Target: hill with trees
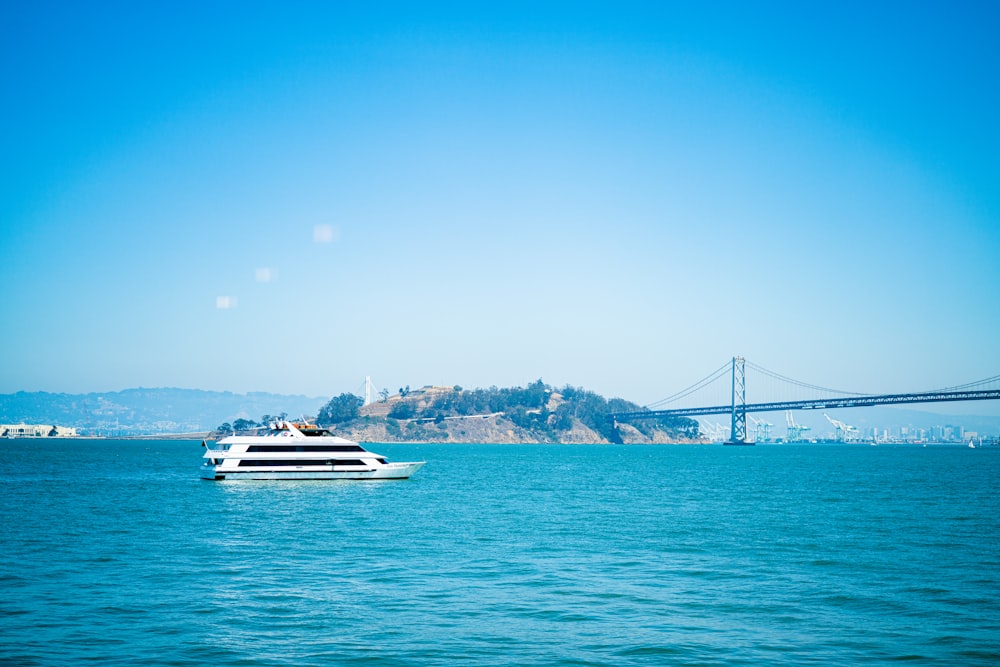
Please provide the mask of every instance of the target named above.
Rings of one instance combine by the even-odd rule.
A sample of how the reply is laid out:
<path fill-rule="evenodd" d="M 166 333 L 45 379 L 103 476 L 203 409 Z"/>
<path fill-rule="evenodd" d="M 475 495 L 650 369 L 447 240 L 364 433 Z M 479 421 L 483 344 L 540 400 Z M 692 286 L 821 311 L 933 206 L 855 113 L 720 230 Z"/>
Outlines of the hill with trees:
<path fill-rule="evenodd" d="M 331 398 L 319 411 L 315 421 L 343 437 L 364 442 L 392 442 L 405 441 L 428 442 L 553 443 L 662 443 L 699 441 L 698 422 L 685 418 L 665 418 L 615 426 L 608 417 L 611 413 L 642 409 L 637 404 L 618 398 L 608 399 L 585 389 L 569 386 L 556 389 L 539 380 L 524 387 L 465 390 L 461 386 L 445 387 L 401 388 L 397 395 L 389 396 L 384 392 L 379 400 L 365 407 L 360 397 L 347 393 Z M 236 430 L 255 427 L 252 422 L 241 422 Z M 236 423 L 223 425 L 232 429 Z"/>

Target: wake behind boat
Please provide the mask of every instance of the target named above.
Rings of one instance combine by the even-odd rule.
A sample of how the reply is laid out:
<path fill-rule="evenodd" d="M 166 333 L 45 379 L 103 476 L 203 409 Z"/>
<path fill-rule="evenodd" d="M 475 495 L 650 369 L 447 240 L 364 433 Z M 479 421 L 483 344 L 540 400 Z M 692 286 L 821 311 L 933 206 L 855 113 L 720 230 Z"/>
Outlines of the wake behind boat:
<path fill-rule="evenodd" d="M 390 463 L 383 456 L 368 451 L 356 442 L 335 436 L 326 429 L 304 423 L 277 421 L 266 432 L 249 435 L 230 435 L 211 445 L 203 441 L 206 450 L 200 476 L 208 480 L 269 480 L 288 479 L 311 480 L 342 479 L 407 479 L 426 462 L 410 462 Z"/>

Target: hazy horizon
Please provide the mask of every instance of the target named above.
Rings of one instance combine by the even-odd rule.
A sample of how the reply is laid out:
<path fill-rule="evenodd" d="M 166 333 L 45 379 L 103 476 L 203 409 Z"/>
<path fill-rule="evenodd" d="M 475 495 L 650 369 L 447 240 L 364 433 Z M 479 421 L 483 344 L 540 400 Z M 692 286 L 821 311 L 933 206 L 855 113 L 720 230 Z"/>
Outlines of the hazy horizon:
<path fill-rule="evenodd" d="M 328 396 L 357 391 L 367 375 L 389 392 L 406 385 L 521 386 L 538 379 L 648 404 L 685 388 L 736 354 L 800 381 L 867 393 L 924 391 L 1000 374 L 1000 126 L 1000 46 L 993 34 L 999 10 L 979 3 L 880 6 L 721 3 L 661 8 L 629 2 L 402 6 L 386 3 L 350 9 L 326 4 L 170 6 L 24 4 L 7 9 L 0 46 L 9 102 L 1 111 L 0 306 L 9 316 L 0 339 L 0 392 L 84 393 L 159 386 Z"/>

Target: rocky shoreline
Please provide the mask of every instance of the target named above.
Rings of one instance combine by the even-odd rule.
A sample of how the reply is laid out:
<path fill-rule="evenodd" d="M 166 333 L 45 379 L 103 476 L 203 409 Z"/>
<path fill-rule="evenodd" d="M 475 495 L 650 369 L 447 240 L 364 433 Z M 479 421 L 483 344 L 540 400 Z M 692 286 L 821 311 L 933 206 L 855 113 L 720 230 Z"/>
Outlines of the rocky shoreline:
<path fill-rule="evenodd" d="M 538 435 L 518 426 L 501 414 L 487 416 L 444 420 L 438 423 L 423 421 L 397 422 L 395 429 L 388 420 L 379 418 L 361 419 L 346 425 L 339 425 L 329 429 L 337 436 L 364 443 L 430 443 L 511 444 L 610 444 L 610 441 L 582 423 L 575 422 L 569 430 L 560 432 L 558 440 L 541 439 Z M 706 442 L 700 439 L 695 440 L 675 437 L 666 431 L 654 429 L 648 437 L 629 424 L 620 424 L 618 430 L 623 444 L 685 444 Z M 400 433 L 393 433 L 397 428 Z"/>

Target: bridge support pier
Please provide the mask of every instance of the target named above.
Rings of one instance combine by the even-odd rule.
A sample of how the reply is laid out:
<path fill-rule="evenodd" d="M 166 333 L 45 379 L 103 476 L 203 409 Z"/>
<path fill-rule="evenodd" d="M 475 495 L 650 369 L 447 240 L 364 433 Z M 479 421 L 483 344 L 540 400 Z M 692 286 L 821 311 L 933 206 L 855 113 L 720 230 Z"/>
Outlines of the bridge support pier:
<path fill-rule="evenodd" d="M 730 440 L 723 444 L 730 445 L 751 445 L 755 443 L 747 442 L 746 421 L 746 394 L 744 357 L 734 357 L 732 361 L 732 380 L 731 425 Z"/>

